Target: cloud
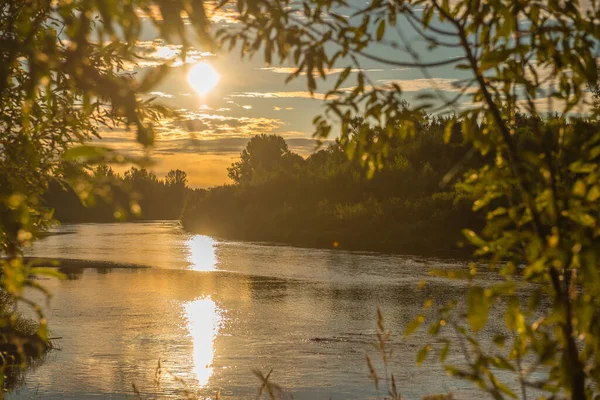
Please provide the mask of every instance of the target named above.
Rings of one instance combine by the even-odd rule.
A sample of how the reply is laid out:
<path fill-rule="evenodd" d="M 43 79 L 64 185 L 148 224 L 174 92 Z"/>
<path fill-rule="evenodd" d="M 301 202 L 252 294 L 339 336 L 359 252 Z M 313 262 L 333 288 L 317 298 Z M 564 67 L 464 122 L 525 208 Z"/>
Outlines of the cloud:
<path fill-rule="evenodd" d="M 259 68 L 259 70 L 271 71 L 271 72 L 279 74 L 291 74 L 296 72 L 297 68 L 293 67 L 267 67 L 263 68 Z M 339 74 L 346 69 L 344 68 L 333 68 L 331 69 L 324 69 L 325 75 Z M 385 69 L 352 69 L 351 72 L 385 72 Z M 312 71 L 314 76 L 320 76 L 319 70 Z M 306 75 L 306 71 L 304 71 L 299 75 Z"/>
<path fill-rule="evenodd" d="M 180 122 L 180 123 L 187 131 L 194 132 L 201 132 L 210 129 L 210 125 L 201 119 L 188 119 L 186 120 Z"/>
<path fill-rule="evenodd" d="M 166 98 L 171 98 L 175 97 L 173 95 L 158 91 L 153 91 L 155 92 L 150 92 L 149 94 L 155 97 Z"/>
<path fill-rule="evenodd" d="M 221 154 L 235 153 L 239 154 L 245 147 L 251 137 L 240 137 L 238 138 L 223 138 L 209 139 L 191 138 L 179 139 L 160 143 L 157 145 L 156 152 L 161 153 L 166 153 Z M 305 137 L 293 137 L 303 133 L 295 132 L 284 132 L 280 135 L 285 137 L 288 144 L 293 151 L 306 152 L 310 153 L 316 148 L 317 143 L 314 139 Z"/>
<path fill-rule="evenodd" d="M 238 22 L 239 17 L 239 13 L 236 7 L 229 4 L 219 8 L 217 7 L 218 3 L 217 1 L 204 1 L 205 8 L 208 18 L 212 24 L 234 24 Z"/>
<path fill-rule="evenodd" d="M 218 1 L 212 1 L 208 0 L 203 2 L 204 7 L 207 17 L 211 24 L 226 23 L 231 24 L 237 22 L 239 13 L 237 12 L 236 8 L 230 5 L 226 5 L 225 7 L 218 8 Z M 163 17 L 158 5 L 147 5 L 147 11 L 138 8 L 136 12 L 139 17 L 143 19 L 151 18 L 156 21 L 163 21 Z M 182 19 L 185 24 L 190 24 L 189 19 L 187 15 L 182 15 Z"/>
<path fill-rule="evenodd" d="M 161 65 L 172 60 L 170 66 L 175 67 L 183 65 L 183 60 L 181 59 L 183 47 L 182 45 L 168 44 L 162 39 L 147 41 L 138 41 L 135 46 L 135 52 L 137 59 L 133 65 L 128 66 L 128 70 L 137 67 L 153 67 Z M 201 51 L 194 49 L 188 49 L 186 53 L 185 63 L 190 64 L 194 64 L 203 59 L 216 56 L 213 53 Z"/>
<path fill-rule="evenodd" d="M 259 131 L 242 137 L 213 137 L 193 135 L 189 133 L 181 134 L 168 134 L 159 136 L 150 154 L 174 155 L 177 154 L 229 154 L 233 153 L 238 154 L 246 145 L 252 136 L 263 133 Z M 103 138 L 98 142 L 109 147 L 117 148 L 121 151 L 127 153 L 142 153 L 143 149 L 135 140 L 133 132 L 121 132 L 121 135 L 114 135 L 102 134 Z M 306 137 L 304 133 L 292 131 L 276 133 L 284 137 L 291 149 L 303 155 L 308 155 L 316 149 L 317 145 L 317 141 L 310 137 Z"/>
<path fill-rule="evenodd" d="M 152 152 L 166 152 L 173 153 L 195 151 L 187 148 L 193 143 L 199 142 L 207 143 L 212 140 L 237 139 L 245 143 L 252 135 L 264 133 L 270 134 L 277 132 L 284 124 L 282 120 L 263 117 L 237 117 L 197 112 L 183 112 L 182 117 L 175 119 L 164 119 L 155 124 L 155 144 Z M 105 129 L 101 132 L 101 143 L 118 149 L 126 154 L 136 154 L 141 155 L 142 148 L 135 140 L 135 131 L 123 128 Z M 231 149 L 221 149 L 220 151 L 231 151 Z M 216 147 L 213 151 L 218 151 Z"/>
<path fill-rule="evenodd" d="M 203 112 L 183 112 L 182 118 L 166 120 L 161 121 L 156 130 L 157 132 L 158 140 L 173 140 L 198 135 L 203 138 L 217 138 L 225 136 L 232 137 L 248 137 L 254 134 L 261 133 L 273 133 L 285 124 L 279 119 L 263 117 L 238 117 L 207 113 Z"/>
<path fill-rule="evenodd" d="M 439 90 L 449 92 L 459 92 L 465 83 L 461 80 L 457 79 L 443 78 L 433 78 L 429 79 L 398 79 L 380 80 L 376 81 L 378 90 L 393 90 L 393 84 L 399 85 L 404 92 L 417 92 L 423 90 Z M 247 98 L 276 99 L 287 98 L 301 98 L 321 100 L 325 100 L 325 94 L 321 93 L 315 93 L 311 95 L 309 91 L 278 91 L 276 92 L 236 92 L 231 94 L 230 97 Z M 465 93 L 472 93 L 477 89 L 474 87 L 467 87 Z M 349 92 L 355 89 L 355 87 L 346 87 L 339 90 Z M 273 108 L 276 112 L 282 110 L 282 108 L 276 106 Z M 372 90 L 373 86 L 366 86 L 365 90 Z M 333 94 L 330 98 L 332 100 Z"/>
<path fill-rule="evenodd" d="M 461 91 L 466 82 L 457 79 L 443 78 L 423 78 L 421 79 L 402 79 L 382 80 L 376 81 L 391 89 L 393 84 L 399 85 L 403 92 L 415 92 L 423 90 L 439 90 L 447 92 L 457 92 Z M 465 89 L 467 93 L 474 92 L 476 88 L 471 86 Z"/>
<path fill-rule="evenodd" d="M 307 91 L 295 91 L 283 92 L 236 92 L 231 94 L 230 97 L 249 98 L 267 98 L 271 99 L 280 98 L 302 98 L 323 100 L 325 97 L 325 95 L 321 93 L 311 93 Z"/>

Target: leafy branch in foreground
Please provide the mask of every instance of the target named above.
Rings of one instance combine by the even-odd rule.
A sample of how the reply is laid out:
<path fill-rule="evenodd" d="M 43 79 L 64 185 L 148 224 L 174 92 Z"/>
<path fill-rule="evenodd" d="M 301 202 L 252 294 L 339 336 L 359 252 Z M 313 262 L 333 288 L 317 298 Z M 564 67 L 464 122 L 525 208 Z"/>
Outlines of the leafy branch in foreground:
<path fill-rule="evenodd" d="M 0 384 L 4 376 L 3 370 L 16 359 L 24 362 L 27 357 L 19 357 L 27 343 L 48 343 L 47 323 L 40 306 L 27 298 L 27 290 L 38 290 L 47 298 L 51 296 L 35 277 L 42 275 L 58 277 L 57 271 L 27 262 L 22 258 L 22 250 L 53 222 L 53 213 L 43 202 L 42 196 L 52 181 L 69 184 L 84 198 L 94 194 L 93 186 L 84 174 L 72 181 L 65 179 L 73 164 L 87 165 L 100 162 L 140 164 L 146 160 L 129 158 L 107 148 L 90 146 L 89 141 L 100 139 L 103 130 L 119 127 L 134 130 L 136 139 L 144 150 L 154 142 L 153 122 L 170 111 L 141 97 L 163 78 L 169 69 L 164 65 L 139 78 L 125 68 L 137 62 L 136 45 L 141 33 L 141 19 L 146 18 L 154 24 L 162 38 L 183 42 L 182 58 L 192 35 L 211 45 L 206 33 L 207 16 L 201 3 L 195 2 L 170 3 L 141 1 L 128 2 L 99 0 L 54 1 L 44 0 L 23 2 L 10 0 L 0 3 L 0 202 L 0 243 L 1 293 L 10 296 L 11 309 L 0 317 L 0 346 L 3 350 L 0 359 Z M 17 334 L 14 322 L 19 303 L 31 306 L 38 317 L 38 328 L 36 337 L 23 337 Z M 195 35 L 183 30 L 184 18 L 194 22 Z M 137 204 L 131 203 L 131 212 L 135 211 Z"/>
<path fill-rule="evenodd" d="M 240 18 L 237 29 L 221 29 L 217 35 L 221 46 L 239 46 L 244 55 L 262 54 L 268 64 L 276 57 L 297 67 L 288 80 L 305 77 L 308 90 L 313 94 L 334 67 L 342 71 L 333 86 L 326 89 L 326 114 L 315 119 L 317 138 L 331 135 L 333 121 L 341 127 L 341 141 L 347 140 L 355 115 L 363 116 L 369 125 L 379 126 L 388 134 L 366 149 L 358 145 L 351 154 L 372 170 L 380 169 L 391 137 L 413 135 L 422 109 L 457 113 L 447 126 L 448 138 L 455 123 L 461 123 L 463 139 L 482 154 L 493 158 L 495 163 L 466 173 L 459 186 L 473 195 L 474 209 L 487 213 L 487 226 L 480 232 L 466 231 L 466 236 L 478 249 L 475 255 L 485 264 L 473 265 L 469 274 L 453 272 L 453 276 L 465 276 L 471 285 L 464 309 L 450 305 L 441 308 L 438 320 L 429 328 L 432 334 L 454 327 L 474 353 L 468 372 L 450 367 L 448 372 L 473 381 L 496 398 L 517 396 L 495 376 L 498 368 L 517 372 L 522 389 L 520 395 L 526 397 L 530 386 L 554 396 L 569 396 L 575 399 L 592 398 L 599 388 L 600 370 L 597 359 L 600 342 L 599 300 L 600 210 L 599 167 L 600 131 L 595 120 L 578 122 L 577 118 L 595 118 L 587 86 L 595 87 L 598 77 L 596 53 L 600 32 L 598 3 L 508 0 L 487 2 L 422 0 L 392 1 L 373 0 L 362 6 L 341 0 L 260 1 L 240 0 L 235 5 L 223 0 L 222 7 L 236 8 Z M 455 82 L 456 98 L 436 89 L 422 97 L 417 108 L 407 112 L 403 105 L 401 85 L 393 81 L 386 84 L 373 83 L 363 67 L 367 59 L 384 65 L 420 68 L 430 78 L 430 69 L 452 64 L 461 75 Z M 497 333 L 498 341 L 510 351 L 505 359 L 488 353 L 489 347 L 478 344 L 476 333 L 488 327 L 488 313 L 497 307 L 505 311 L 505 327 Z M 425 62 L 414 47 L 415 38 L 425 41 L 430 49 L 447 49 L 455 57 Z M 475 278 L 488 267 L 501 283 L 484 285 Z M 520 125 L 518 115 L 522 110 L 530 116 L 530 123 Z M 547 112 L 557 112 L 551 119 L 544 121 Z M 532 370 L 542 378 L 529 379 Z"/>
<path fill-rule="evenodd" d="M 473 278 L 481 267 L 471 268 L 472 285 L 465 310 L 451 315 L 451 307 L 442 308 L 437 325 L 430 327 L 432 334 L 452 326 L 475 348 L 470 371 L 448 370 L 475 382 L 497 397 L 517 395 L 500 384 L 493 371 L 508 364 L 520 377 L 523 397 L 530 386 L 555 394 L 583 400 L 598 391 L 600 376 L 597 357 L 600 342 L 598 257 L 599 251 L 598 130 L 568 120 L 575 112 L 584 113 L 589 97 L 586 87 L 596 85 L 598 77 L 595 51 L 600 35 L 598 3 L 531 0 L 461 1 L 416 0 L 392 1 L 375 0 L 360 6 L 341 0 L 240 0 L 234 3 L 224 0 L 218 6 L 236 9 L 239 24 L 216 32 L 219 46 L 240 48 L 245 55 L 261 53 L 268 64 L 277 57 L 298 67 L 289 79 L 305 76 L 308 90 L 314 93 L 331 68 L 342 68 L 334 85 L 326 90 L 327 115 L 315 118 L 318 138 L 331 135 L 333 121 L 341 126 L 341 142 L 347 140 L 354 117 L 363 116 L 369 126 L 380 127 L 386 134 L 366 148 L 358 144 L 350 153 L 373 171 L 380 168 L 391 137 L 412 135 L 418 127 L 421 110 L 458 112 L 457 119 L 448 124 L 449 133 L 457 120 L 462 124 L 463 139 L 483 154 L 493 156 L 497 163 L 466 174 L 462 184 L 474 197 L 474 209 L 488 211 L 488 225 L 480 232 L 467 232 L 467 238 L 479 248 L 478 255 L 503 283 L 485 287 Z M 61 157 L 68 149 L 97 135 L 99 126 L 121 124 L 135 129 L 138 142 L 150 147 L 154 137 L 150 120 L 158 114 L 137 98 L 165 75 L 163 67 L 137 81 L 121 70 L 124 63 L 135 59 L 133 47 L 141 32 L 140 11 L 156 25 L 161 36 L 188 45 L 184 17 L 188 18 L 199 37 L 209 43 L 208 15 L 202 1 L 150 2 L 89 1 L 5 2 L 0 7 L 0 106 L 2 110 L 0 141 L 0 227 L 2 251 L 3 290 L 23 302 L 23 287 L 32 284 L 31 273 L 42 272 L 24 264 L 19 252 L 52 218 L 40 202 L 40 190 L 61 171 Z M 365 60 L 387 65 L 420 68 L 428 78 L 432 67 L 452 66 L 463 75 L 454 83 L 458 94 L 452 98 L 439 89 L 422 97 L 417 109 L 406 111 L 401 84 L 373 82 L 363 67 Z M 487 313 L 494 308 L 505 309 L 505 328 L 496 341 L 511 350 L 506 363 L 486 354 L 487 347 L 478 345 L 474 334 L 487 326 Z M 423 61 L 408 34 L 424 40 L 430 48 L 450 50 L 457 57 Z M 517 114 L 522 109 L 532 117 L 532 124 L 519 128 Z M 528 368 L 541 368 L 542 380 L 533 382 L 527 377 Z M 559 111 L 546 125 L 539 122 L 547 111 Z M 40 315 L 39 337 L 46 338 L 46 321 Z M 83 160 L 95 159 L 93 149 L 80 154 Z M 358 135 L 367 138 L 367 127 Z"/>

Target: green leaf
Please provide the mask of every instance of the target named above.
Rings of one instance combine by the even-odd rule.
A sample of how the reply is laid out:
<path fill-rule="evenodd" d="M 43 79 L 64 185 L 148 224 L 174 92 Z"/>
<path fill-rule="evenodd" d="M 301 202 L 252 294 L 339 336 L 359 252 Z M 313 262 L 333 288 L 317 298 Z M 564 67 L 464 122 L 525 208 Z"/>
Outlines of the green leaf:
<path fill-rule="evenodd" d="M 424 26 L 428 26 L 430 24 L 434 11 L 434 7 L 430 6 L 425 9 L 424 14 L 422 18 L 422 23 Z"/>
<path fill-rule="evenodd" d="M 30 275 L 40 276 L 53 277 L 59 279 L 65 279 L 65 275 L 55 268 L 45 267 L 34 267 L 29 270 Z"/>
<path fill-rule="evenodd" d="M 512 398 L 515 399 L 517 398 L 516 394 L 507 386 L 501 382 L 500 382 L 495 379 L 495 383 L 496 385 L 500 390 L 502 392 Z"/>
<path fill-rule="evenodd" d="M 600 185 L 595 185 L 590 188 L 586 197 L 587 200 L 591 202 L 594 202 L 600 199 Z"/>
<path fill-rule="evenodd" d="M 413 333 L 422 325 L 425 320 L 425 318 L 423 315 L 419 315 L 412 321 L 408 324 L 405 330 L 404 334 L 405 336 L 409 336 Z"/>
<path fill-rule="evenodd" d="M 514 366 L 513 366 L 503 357 L 497 356 L 499 357 L 495 357 L 491 358 L 491 362 L 496 368 L 506 370 L 514 371 L 516 370 Z"/>
<path fill-rule="evenodd" d="M 444 135 L 443 137 L 446 144 L 450 142 L 455 124 L 455 120 L 450 120 L 446 125 L 444 131 Z"/>
<path fill-rule="evenodd" d="M 379 24 L 377 30 L 377 35 L 376 33 L 377 39 L 378 41 L 382 40 L 383 37 L 385 32 L 386 26 L 386 20 L 384 19 L 382 19 Z"/>
<path fill-rule="evenodd" d="M 418 366 L 419 364 L 419 367 L 426 358 L 429 352 L 431 347 L 430 345 L 425 345 L 427 346 L 423 346 L 419 351 L 417 355 L 416 362 Z"/>
<path fill-rule="evenodd" d="M 587 187 L 584 181 L 582 180 L 577 180 L 574 185 L 573 188 L 573 194 L 578 197 L 584 197 L 586 193 Z"/>
<path fill-rule="evenodd" d="M 445 362 L 446 359 L 449 352 L 450 344 L 450 342 L 449 341 L 445 341 L 444 347 L 441 349 L 440 353 L 439 360 L 441 363 Z"/>
<path fill-rule="evenodd" d="M 501 348 L 504 347 L 504 344 L 507 339 L 508 338 L 504 335 L 500 334 L 496 334 L 493 338 L 493 342 L 499 347 Z"/>
<path fill-rule="evenodd" d="M 472 331 L 477 332 L 484 328 L 487 323 L 490 304 L 488 296 L 486 296 L 484 289 L 480 287 L 473 287 L 469 289 L 467 299 L 467 321 Z"/>
<path fill-rule="evenodd" d="M 350 73 L 352 69 L 351 67 L 346 67 L 342 72 L 339 77 L 334 88 L 334 90 L 337 90 L 345 80 L 346 80 Z"/>
<path fill-rule="evenodd" d="M 474 245 L 478 247 L 483 247 L 487 246 L 487 242 L 484 240 L 478 235 L 473 231 L 468 229 L 463 229 L 462 232 L 465 237 Z"/>

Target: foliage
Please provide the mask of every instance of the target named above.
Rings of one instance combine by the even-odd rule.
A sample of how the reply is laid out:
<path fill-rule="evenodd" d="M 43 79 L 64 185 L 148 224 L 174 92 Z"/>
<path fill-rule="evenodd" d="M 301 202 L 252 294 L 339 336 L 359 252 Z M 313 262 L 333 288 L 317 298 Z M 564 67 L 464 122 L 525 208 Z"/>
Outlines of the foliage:
<path fill-rule="evenodd" d="M 349 150 L 359 152 L 362 163 L 372 170 L 382 169 L 392 138 L 413 135 L 421 119 L 421 110 L 440 111 L 457 110 L 457 120 L 446 123 L 449 138 L 455 122 L 460 122 L 462 138 L 494 162 L 466 173 L 460 188 L 474 195 L 474 209 L 487 211 L 486 227 L 478 232 L 466 231 L 466 238 L 479 248 L 476 253 L 488 266 L 473 265 L 470 273 L 452 272 L 451 276 L 465 276 L 473 282 L 464 313 L 450 304 L 439 309 L 440 317 L 430 328 L 432 335 L 452 327 L 472 345 L 466 351 L 468 370 L 448 366 L 449 373 L 472 381 L 496 398 L 517 396 L 494 373 L 505 368 L 516 373 L 520 383 L 523 398 L 531 386 L 554 395 L 577 399 L 592 398 L 599 386 L 598 349 L 600 342 L 598 267 L 599 249 L 598 155 L 599 134 L 596 124 L 568 120 L 588 102 L 586 88 L 597 84 L 596 44 L 600 38 L 599 9 L 597 2 L 522 0 L 475 1 L 413 0 L 390 2 L 376 0 L 357 6 L 343 0 L 261 1 L 240 0 L 234 6 L 223 0 L 222 7 L 237 7 L 240 22 L 237 30 L 223 29 L 217 35 L 224 46 L 238 44 L 247 56 L 262 52 L 267 63 L 276 57 L 297 67 L 288 79 L 304 76 L 311 93 L 317 90 L 318 78 L 325 79 L 329 68 L 344 68 L 333 88 L 326 93 L 327 114 L 315 119 L 318 137 L 329 136 L 334 118 L 341 127 L 341 141 L 348 141 L 354 116 L 360 115 L 384 132 L 377 142 L 368 141 L 368 129 L 361 129 L 358 145 Z M 439 91 L 420 97 L 423 103 L 411 111 L 403 107 L 402 89 L 398 84 L 374 85 L 362 67 L 365 60 L 393 66 L 420 68 L 427 78 L 431 68 L 452 64 L 464 77 L 455 82 L 459 94 L 451 98 Z M 506 310 L 504 337 L 497 341 L 510 350 L 508 356 L 478 343 L 474 334 L 486 326 L 489 310 L 500 307 Z M 406 35 L 407 27 L 431 48 L 449 50 L 454 57 L 424 62 Z M 503 283 L 485 286 L 473 279 L 483 267 L 495 271 Z M 558 114 L 547 124 L 540 123 L 545 104 Z M 518 113 L 521 109 L 531 117 L 530 125 L 519 127 Z M 534 382 L 529 376 L 532 371 L 539 371 L 544 377 Z M 467 107 L 459 108 L 457 103 L 471 100 Z M 354 77 L 353 86 L 343 87 Z"/>
<path fill-rule="evenodd" d="M 599 137 L 596 125 L 567 120 L 586 99 L 586 87 L 597 85 L 598 71 L 595 50 L 600 34 L 598 2 L 525 0 L 459 1 L 436 0 L 372 1 L 359 7 L 342 0 L 222 0 L 218 7 L 236 9 L 240 24 L 217 31 L 218 45 L 239 48 L 245 56 L 261 53 L 268 64 L 277 57 L 298 67 L 289 79 L 304 77 L 311 93 L 332 67 L 343 69 L 326 98 L 327 114 L 314 119 L 319 138 L 331 134 L 333 120 L 341 126 L 341 144 L 363 165 L 372 171 L 383 169 L 394 138 L 414 135 L 423 121 L 423 107 L 431 111 L 457 110 L 457 119 L 446 121 L 446 138 L 451 138 L 455 122 L 460 121 L 462 138 L 483 156 L 495 160 L 467 173 L 460 188 L 475 196 L 474 209 L 487 211 L 486 228 L 465 235 L 478 249 L 477 253 L 504 282 L 486 288 L 473 279 L 480 267 L 474 266 L 469 274 L 451 273 L 474 280 L 465 311 L 452 318 L 453 305 L 442 306 L 430 333 L 453 327 L 472 344 L 467 371 L 449 366 L 447 371 L 473 381 L 497 398 L 516 395 L 495 376 L 496 369 L 514 370 L 521 381 L 524 398 L 529 386 L 576 399 L 590 398 L 599 386 L 598 277 L 598 155 Z M 49 223 L 51 215 L 39 200 L 49 181 L 61 174 L 63 154 L 71 161 L 124 161 L 123 157 L 100 147 L 71 148 L 99 134 L 98 126 L 120 124 L 135 128 L 138 141 L 146 147 L 154 141 L 150 120 L 164 110 L 138 99 L 165 73 L 165 67 L 136 81 L 121 70 L 125 62 L 135 62 L 133 46 L 140 35 L 140 12 L 153 20 L 163 38 L 189 43 L 184 17 L 190 21 L 198 37 L 210 43 L 207 12 L 202 1 L 44 1 L 20 2 L 13 0 L 0 4 L 0 104 L 2 111 L 0 142 L 0 241 L 6 258 L 2 260 L 2 289 L 14 299 L 23 301 L 23 287 L 30 286 L 44 290 L 31 276 L 52 271 L 24 264 L 19 250 Z M 422 97 L 417 109 L 407 109 L 399 84 L 375 85 L 361 66 L 367 60 L 398 67 L 421 68 L 427 78 L 429 69 L 450 64 L 465 76 L 456 82 L 458 94 L 451 98 L 440 92 Z M 506 336 L 497 338 L 511 352 L 505 359 L 479 344 L 473 334 L 486 326 L 488 311 L 496 306 L 506 310 Z M 432 48 L 450 50 L 456 57 L 424 62 L 404 33 L 406 25 Z M 560 112 L 548 125 L 540 123 L 545 103 Z M 363 116 L 368 124 L 359 125 L 357 141 L 352 140 L 355 116 Z M 534 382 L 529 379 L 528 372 L 543 366 L 544 379 Z M 519 127 L 518 110 L 523 110 L 532 118 L 530 125 Z M 40 313 L 39 338 L 47 338 L 46 321 Z M 455 107 L 467 94 L 471 104 L 465 108 Z M 371 128 L 380 129 L 377 141 L 370 140 Z M 378 46 L 387 49 L 385 57 L 374 51 Z M 10 330 L 11 316 L 1 321 Z M 396 159 L 398 167 L 406 164 L 402 158 Z M 82 181 L 76 187 L 87 188 Z"/>
<path fill-rule="evenodd" d="M 52 211 L 43 204 L 42 196 L 52 182 L 71 186 L 84 201 L 92 201 L 95 190 L 85 174 L 76 176 L 71 182 L 63 180 L 75 163 L 108 162 L 140 162 L 103 147 L 89 146 L 89 141 L 101 137 L 101 130 L 117 127 L 134 129 L 137 141 L 144 147 L 151 146 L 154 138 L 152 122 L 162 115 L 170 114 L 169 110 L 140 98 L 141 94 L 149 92 L 168 70 L 165 65 L 137 80 L 124 69 L 127 64 L 135 65 L 137 58 L 135 46 L 140 36 L 141 18 L 150 18 L 164 39 L 176 40 L 188 46 L 190 33 L 183 29 L 185 18 L 193 22 L 196 35 L 207 43 L 207 15 L 199 2 L 153 3 L 144 0 L 129 2 L 96 0 L 54 1 L 36 0 L 27 2 L 8 0 L 0 3 L 0 172 L 0 243 L 1 290 L 17 304 L 29 304 L 39 316 L 37 335 L 29 343 L 47 342 L 47 324 L 40 307 L 24 298 L 25 288 L 32 288 L 50 295 L 35 277 L 40 275 L 59 276 L 55 270 L 25 262 L 21 250 L 52 222 Z M 12 346 L 20 352 L 29 339 L 14 335 L 14 313 L 0 317 L 0 347 Z M 12 362 L 10 352 L 5 352 L 0 363 L 2 369 Z M 137 205 L 131 202 L 131 211 L 135 211 Z"/>
<path fill-rule="evenodd" d="M 175 170 L 170 170 L 167 174 L 165 178 L 165 185 L 171 187 L 178 186 L 185 187 L 187 183 L 187 172 L 177 169 Z"/>
<path fill-rule="evenodd" d="M 84 203 L 70 186 L 64 186 L 52 181 L 48 189 L 43 195 L 43 200 L 46 206 L 53 210 L 54 218 L 62 222 L 108 222 L 125 219 L 126 215 L 130 219 L 178 219 L 180 215 L 187 197 L 194 191 L 187 187 L 187 174 L 180 170 L 172 170 L 168 172 L 164 179 L 158 179 L 156 175 L 143 168 L 132 167 L 122 175 L 115 173 L 111 167 L 105 164 L 101 164 L 91 170 L 87 179 L 93 182 L 95 196 L 87 199 Z M 83 171 L 76 170 L 77 174 L 87 174 Z"/>
<path fill-rule="evenodd" d="M 240 156 L 240 161 L 233 163 L 228 169 L 228 175 L 234 182 L 243 184 L 248 183 L 255 183 L 261 180 L 268 179 L 275 171 L 283 171 L 288 172 L 298 165 L 299 160 L 297 155 L 290 151 L 286 142 L 282 137 L 275 135 L 269 135 L 261 134 L 251 138 L 246 147 L 242 152 Z"/>
<path fill-rule="evenodd" d="M 245 171 L 234 185 L 213 188 L 189 200 L 182 215 L 182 223 L 188 230 L 230 238 L 282 242 L 305 246 L 452 256 L 462 255 L 455 245 L 460 238 L 460 226 L 474 228 L 481 225 L 468 206 L 467 197 L 453 189 L 451 185 L 439 186 L 447 172 L 459 163 L 466 169 L 469 165 L 479 166 L 485 161 L 480 157 L 470 157 L 470 148 L 460 143 L 444 144 L 443 135 L 444 119 L 428 116 L 420 131 L 414 137 L 395 141 L 385 160 L 386 167 L 370 179 L 358 159 L 348 159 L 346 149 L 359 140 L 359 133 L 354 134 L 345 146 L 337 141 L 305 158 L 290 151 L 282 137 L 259 135 L 252 138 L 230 170 Z M 371 138 L 375 141 L 380 133 L 377 129 L 369 128 Z M 365 125 L 364 121 L 357 119 L 354 123 L 357 129 Z M 270 147 L 269 151 L 256 151 Z"/>

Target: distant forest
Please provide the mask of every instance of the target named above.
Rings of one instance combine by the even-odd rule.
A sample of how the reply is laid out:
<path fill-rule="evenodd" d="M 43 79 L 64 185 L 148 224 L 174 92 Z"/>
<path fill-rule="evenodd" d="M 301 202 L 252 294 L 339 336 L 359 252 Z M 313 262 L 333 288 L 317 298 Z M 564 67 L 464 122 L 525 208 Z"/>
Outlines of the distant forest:
<path fill-rule="evenodd" d="M 136 219 L 180 219 L 186 230 L 230 239 L 278 242 L 301 246 L 444 256 L 460 256 L 468 254 L 472 250 L 456 246 L 462 239 L 461 228 L 482 229 L 486 216 L 472 211 L 472 200 L 456 181 L 470 171 L 495 161 L 492 156 L 482 156 L 461 139 L 462 123 L 457 120 L 452 131 L 445 130 L 447 118 L 424 115 L 416 125 L 414 134 L 401 139 L 388 137 L 385 131 L 373 128 L 360 119 L 355 119 L 345 140 L 338 140 L 304 158 L 290 150 L 285 140 L 280 136 L 263 134 L 252 137 L 236 162 L 228 168 L 228 174 L 234 183 L 205 190 L 187 188 L 187 174 L 180 170 L 172 170 L 162 180 L 145 169 L 131 168 L 121 176 L 104 164 L 89 172 L 101 183 L 95 197 L 86 202 L 95 207 L 85 207 L 76 194 L 75 185 L 52 184 L 45 197 L 48 206 L 55 209 L 55 218 L 62 222 L 108 222 L 119 218 Z M 534 119 L 525 115 L 516 115 L 517 129 L 533 133 L 535 124 L 544 124 L 551 132 L 552 120 Z M 384 159 L 372 161 L 351 156 L 374 146 L 385 146 Z M 583 136 L 595 128 L 592 122 L 572 120 Z M 522 134 L 518 145 L 526 148 L 529 135 Z M 469 130 L 484 137 L 485 133 L 476 126 Z M 379 162 L 374 174 L 368 163 Z"/>
<path fill-rule="evenodd" d="M 65 170 L 64 176 L 51 182 L 49 187 L 43 198 L 47 207 L 54 209 L 54 218 L 61 222 L 113 222 L 117 220 L 128 220 L 179 219 L 186 200 L 195 191 L 187 187 L 187 174 L 181 170 L 170 170 L 162 180 L 144 168 L 137 168 L 133 167 L 121 174 L 116 173 L 112 168 L 106 165 L 101 165 L 87 172 L 74 165 L 69 165 Z M 82 188 L 81 192 L 87 194 L 82 200 L 78 194 L 79 185 L 90 184 L 90 179 L 78 180 L 77 177 L 84 173 L 93 177 L 91 181 L 94 188 L 89 196 L 87 188 Z"/>
<path fill-rule="evenodd" d="M 461 239 L 460 228 L 482 226 L 480 218 L 471 211 L 471 202 L 453 186 L 452 175 L 489 162 L 461 142 L 458 124 L 446 145 L 444 138 L 445 118 L 425 116 L 417 125 L 416 134 L 404 139 L 388 138 L 385 132 L 370 127 L 361 119 L 354 120 L 347 141 L 338 140 L 305 159 L 291 151 L 282 137 L 273 135 L 257 135 L 250 140 L 239 158 L 227 171 L 234 184 L 214 188 L 187 203 L 182 216 L 182 224 L 191 231 L 236 239 L 281 242 L 302 246 L 449 256 L 461 255 L 456 243 Z M 371 176 L 367 162 L 348 155 L 359 149 L 382 144 L 384 140 L 387 147 L 385 159 L 378 162 L 383 166 Z"/>

